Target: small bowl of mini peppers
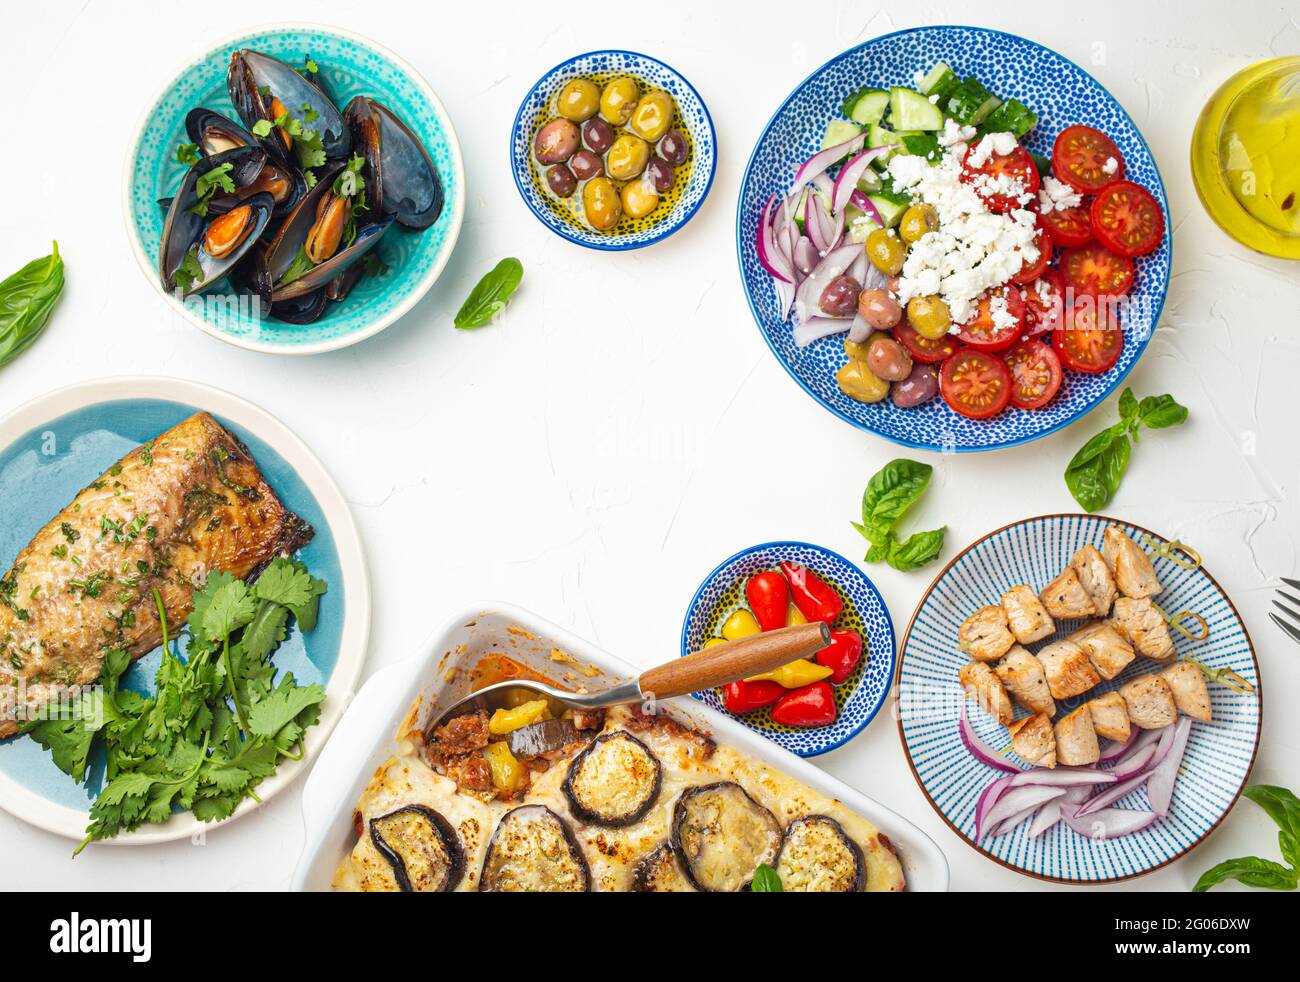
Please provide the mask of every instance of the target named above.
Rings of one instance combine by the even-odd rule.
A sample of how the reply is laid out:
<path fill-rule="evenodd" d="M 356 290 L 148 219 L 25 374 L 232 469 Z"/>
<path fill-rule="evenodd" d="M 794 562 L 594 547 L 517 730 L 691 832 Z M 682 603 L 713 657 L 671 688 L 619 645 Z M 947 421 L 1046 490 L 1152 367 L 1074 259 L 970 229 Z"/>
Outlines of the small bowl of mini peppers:
<path fill-rule="evenodd" d="M 888 609 L 872 582 L 855 564 L 829 549 L 803 542 L 784 541 L 756 545 L 730 556 L 707 576 L 692 599 L 683 622 L 681 655 L 745 636 L 812 621 L 823 621 L 831 630 L 832 643 L 816 655 L 718 689 L 693 693 L 694 698 L 730 715 L 799 756 L 816 756 L 841 745 L 863 730 L 886 700 L 894 672 L 895 640 Z"/>

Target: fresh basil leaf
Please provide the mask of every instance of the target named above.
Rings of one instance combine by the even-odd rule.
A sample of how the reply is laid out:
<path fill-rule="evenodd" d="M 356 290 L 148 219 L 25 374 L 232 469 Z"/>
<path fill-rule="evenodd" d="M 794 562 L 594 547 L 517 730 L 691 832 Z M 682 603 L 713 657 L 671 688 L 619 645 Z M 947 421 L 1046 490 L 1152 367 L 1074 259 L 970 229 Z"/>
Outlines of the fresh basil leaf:
<path fill-rule="evenodd" d="M 1094 453 L 1079 463 L 1072 460 L 1065 473 L 1066 484 L 1076 501 L 1087 511 L 1096 511 L 1103 507 L 1113 498 L 1128 463 L 1131 452 L 1131 444 L 1127 436 L 1108 434 L 1109 438 L 1096 448 Z M 1079 455 L 1090 449 L 1091 443 Z"/>
<path fill-rule="evenodd" d="M 1121 395 L 1119 403 L 1119 412 L 1122 420 L 1128 420 L 1136 417 L 1140 411 L 1139 407 L 1139 403 L 1131 388 L 1126 388 Z"/>
<path fill-rule="evenodd" d="M 757 866 L 753 875 L 750 886 L 750 892 L 783 892 L 783 886 L 779 875 L 773 867 L 764 863 Z"/>
<path fill-rule="evenodd" d="M 1251 785 L 1242 792 L 1245 796 L 1264 810 L 1281 829 L 1300 840 L 1300 799 L 1288 789 L 1279 786 L 1261 785 Z"/>
<path fill-rule="evenodd" d="M 873 544 L 894 530 L 904 513 L 923 494 L 929 483 L 933 469 L 930 465 L 900 457 L 888 463 L 872 477 L 864 490 L 862 501 L 862 533 Z"/>
<path fill-rule="evenodd" d="M 1300 870 L 1300 838 L 1288 831 L 1282 829 L 1279 833 L 1279 845 L 1283 859 L 1294 869 Z"/>
<path fill-rule="evenodd" d="M 889 547 L 887 561 L 890 566 L 902 572 L 909 572 L 927 564 L 938 558 L 944 543 L 945 527 L 929 531 L 916 533 L 903 542 L 893 541 Z"/>
<path fill-rule="evenodd" d="M 518 259 L 512 257 L 504 259 L 480 280 L 471 292 L 454 318 L 455 327 L 463 330 L 479 328 L 491 322 L 506 305 L 521 282 L 523 271 L 522 265 Z"/>
<path fill-rule="evenodd" d="M 1300 873 L 1280 864 L 1257 857 L 1242 857 L 1223 862 L 1206 871 L 1198 880 L 1192 889 L 1196 892 L 1202 892 L 1228 879 L 1235 879 L 1248 886 L 1271 889 L 1286 890 L 1296 889 Z"/>
<path fill-rule="evenodd" d="M 1188 409 L 1177 402 L 1171 395 L 1165 395 L 1143 398 L 1138 411 L 1138 419 L 1143 426 L 1154 429 L 1159 429 L 1182 424 L 1188 417 Z"/>
<path fill-rule="evenodd" d="M 43 331 L 62 292 L 64 284 L 64 266 L 55 241 L 51 255 L 32 261 L 0 283 L 0 367 L 7 365 L 30 346 Z"/>

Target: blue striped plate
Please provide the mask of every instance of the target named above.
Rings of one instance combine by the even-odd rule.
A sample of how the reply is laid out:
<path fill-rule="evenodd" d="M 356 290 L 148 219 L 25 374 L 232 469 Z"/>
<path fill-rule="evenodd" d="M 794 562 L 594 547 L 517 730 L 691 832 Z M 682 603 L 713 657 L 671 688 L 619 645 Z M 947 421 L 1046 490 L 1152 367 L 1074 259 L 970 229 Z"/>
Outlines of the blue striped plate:
<path fill-rule="evenodd" d="M 1190 572 L 1165 557 L 1153 555 L 1154 566 L 1165 590 L 1155 599 L 1169 612 L 1191 611 L 1202 615 L 1211 629 L 1207 641 L 1195 642 L 1173 634 L 1180 657 L 1192 656 L 1210 666 L 1230 668 L 1257 688 L 1253 694 L 1241 695 L 1220 684 L 1210 684 L 1214 723 L 1194 723 L 1167 818 L 1136 834 L 1099 842 L 1077 835 L 1062 823 L 1036 839 L 1028 837 L 1028 822 L 1006 835 L 975 841 L 975 806 L 982 789 L 1002 773 L 978 761 L 964 747 L 956 726 L 963 699 L 956 675 L 967 659 L 957 648 L 957 630 L 965 618 L 1016 584 L 1027 583 L 1040 590 L 1066 566 L 1074 553 L 1088 542 L 1100 548 L 1106 526 L 1116 524 L 1148 550 L 1168 540 L 1138 526 L 1095 515 L 1052 515 L 1023 520 L 982 537 L 956 557 L 936 579 L 918 605 L 901 645 L 897 678 L 898 719 L 901 740 L 919 785 L 937 812 L 961 838 L 988 857 L 1018 872 L 1058 882 L 1103 883 L 1145 874 L 1175 860 L 1201 842 L 1229 812 L 1245 784 L 1257 752 L 1261 722 L 1258 663 L 1246 628 L 1230 599 L 1204 567 Z M 1140 657 L 1118 677 L 1073 700 L 1057 703 L 1066 711 L 1153 668 L 1155 664 Z M 1007 731 L 971 703 L 967 711 L 976 732 L 994 748 L 1008 744 Z M 1139 789 L 1115 804 L 1119 807 L 1147 808 L 1146 789 Z M 1057 638 L 1077 629 L 1081 622 L 1070 622 Z"/>

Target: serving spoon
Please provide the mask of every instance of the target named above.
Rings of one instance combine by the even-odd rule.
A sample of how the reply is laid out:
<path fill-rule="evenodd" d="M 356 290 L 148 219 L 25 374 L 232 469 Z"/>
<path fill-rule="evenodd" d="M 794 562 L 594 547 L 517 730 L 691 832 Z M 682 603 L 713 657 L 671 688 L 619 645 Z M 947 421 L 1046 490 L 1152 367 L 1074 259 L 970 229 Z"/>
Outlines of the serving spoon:
<path fill-rule="evenodd" d="M 592 710 L 627 704 L 663 700 L 728 684 L 810 656 L 830 645 L 830 630 L 824 623 L 815 622 L 778 629 L 713 646 L 647 670 L 639 676 L 592 693 L 569 692 L 541 682 L 522 679 L 502 681 L 477 690 L 455 703 L 425 727 L 426 738 L 436 743 L 435 731 L 457 717 L 482 711 L 513 708 L 532 699 L 546 698 L 552 705 L 577 710 Z M 512 753 L 531 756 L 564 746 L 575 738 L 576 731 L 572 720 L 554 719 L 522 726 L 506 736 Z"/>

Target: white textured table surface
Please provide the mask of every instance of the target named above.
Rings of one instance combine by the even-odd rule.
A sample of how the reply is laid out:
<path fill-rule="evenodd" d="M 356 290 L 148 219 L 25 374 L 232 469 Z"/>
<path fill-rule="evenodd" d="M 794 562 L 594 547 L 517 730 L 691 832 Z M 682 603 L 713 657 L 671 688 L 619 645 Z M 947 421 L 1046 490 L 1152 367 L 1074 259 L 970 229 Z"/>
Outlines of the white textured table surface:
<path fill-rule="evenodd" d="M 293 360 L 254 355 L 220 343 L 171 317 L 128 251 L 119 203 L 122 164 L 137 118 L 175 71 L 214 38 L 265 22 L 265 3 L 229 0 L 200 17 L 170 3 L 47 0 L 7 8 L 0 49 L 5 134 L 0 162 L 0 270 L 13 270 L 58 240 L 68 265 L 68 289 L 44 340 L 0 375 L 0 413 L 61 383 L 134 372 L 182 376 L 227 388 L 275 412 L 323 458 L 354 508 L 371 563 L 375 618 L 367 673 L 407 655 L 450 610 L 478 598 L 513 600 L 644 666 L 676 655 L 682 612 L 702 576 L 737 548 L 775 538 L 809 539 L 853 556 L 863 545 L 851 526 L 866 479 L 898 450 L 837 420 L 803 394 L 767 351 L 746 308 L 734 255 L 733 212 L 744 163 L 767 118 L 800 79 L 844 48 L 892 29 L 928 23 L 973 23 L 1025 34 L 1087 67 L 1136 118 L 1164 173 L 1175 228 L 1174 279 L 1159 331 L 1129 381 L 1141 395 L 1170 391 L 1192 410 L 1189 424 L 1142 441 L 1111 512 L 1194 543 L 1244 614 L 1263 666 L 1266 723 L 1254 780 L 1300 787 L 1300 653 L 1266 619 L 1276 576 L 1296 574 L 1300 267 L 1254 255 L 1230 241 L 1203 213 L 1190 182 L 1187 147 L 1197 113 L 1216 86 L 1242 65 L 1300 49 L 1300 5 L 1262 2 L 1044 4 L 874 3 L 729 4 L 656 0 L 624 15 L 581 3 L 561 22 L 552 3 L 411 3 L 281 0 L 273 17 L 340 25 L 373 37 L 417 66 L 448 106 L 463 145 L 471 192 L 461 241 L 443 277 L 413 313 L 375 340 L 329 355 Z M 710 105 L 721 153 L 714 190 L 691 225 L 665 243 L 637 253 L 600 255 L 561 242 L 531 217 L 515 190 L 507 168 L 507 130 L 522 95 L 545 70 L 574 53 L 611 45 L 654 53 L 685 73 Z M 300 784 L 257 813 L 209 836 L 203 846 L 91 849 L 72 862 L 71 845 L 0 812 L 0 886 L 15 888 L 283 889 L 301 849 Z M 1069 455 L 1115 414 L 1113 399 L 1092 417 L 1038 443 L 994 455 L 935 457 L 936 479 L 915 519 L 919 526 L 949 525 L 947 557 L 981 534 L 1027 515 L 1076 510 L 1060 476 Z M 923 826 L 950 858 L 954 887 L 969 889 L 1053 889 L 987 862 L 947 830 L 914 785 L 888 712 L 819 764 Z M 1183 890 L 1212 863 L 1245 852 L 1276 856 L 1271 822 L 1246 802 L 1207 843 L 1174 865 L 1121 888 Z M 450 317 L 479 275 L 508 253 L 523 259 L 526 280 L 503 322 L 475 333 L 454 331 Z M 870 568 L 901 632 L 935 569 L 908 574 Z"/>

